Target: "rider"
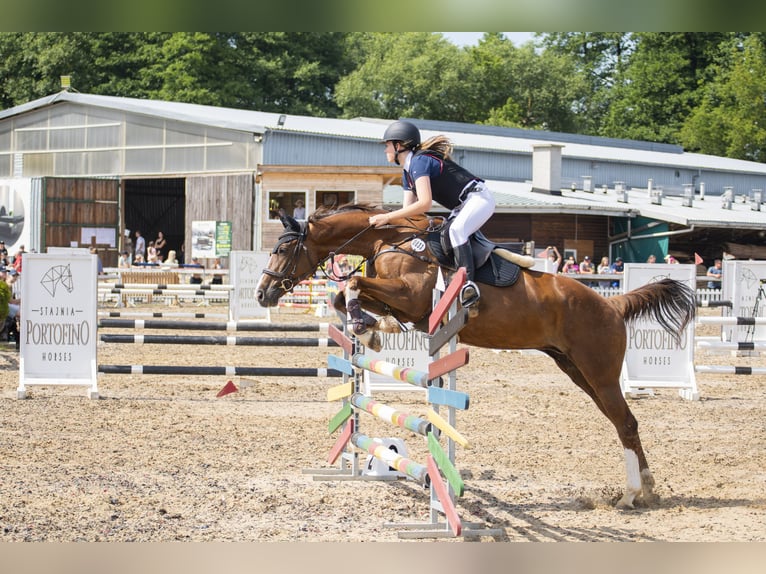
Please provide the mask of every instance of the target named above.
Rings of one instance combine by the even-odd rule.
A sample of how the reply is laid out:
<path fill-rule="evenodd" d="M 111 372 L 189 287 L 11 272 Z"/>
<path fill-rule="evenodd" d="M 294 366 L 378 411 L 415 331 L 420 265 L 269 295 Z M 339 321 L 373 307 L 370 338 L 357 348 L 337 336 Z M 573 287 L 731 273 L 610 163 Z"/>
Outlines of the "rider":
<path fill-rule="evenodd" d="M 438 135 L 422 143 L 419 129 L 414 124 L 404 121 L 396 121 L 389 125 L 384 134 L 385 151 L 388 162 L 403 166 L 402 186 L 404 190 L 403 207 L 395 211 L 371 216 L 368 223 L 376 227 L 381 227 L 394 219 L 423 214 L 430 210 L 433 199 L 451 211 L 449 218 L 453 220 L 449 232 L 450 240 L 454 250 L 456 267 L 466 267 L 467 281 L 461 291 L 460 297 L 462 306 L 474 306 L 480 298 L 479 287 L 473 282 L 475 269 L 469 238 L 493 215 L 495 204 L 494 198 L 482 179 L 476 177 L 451 159 L 452 144 L 446 136 Z"/>

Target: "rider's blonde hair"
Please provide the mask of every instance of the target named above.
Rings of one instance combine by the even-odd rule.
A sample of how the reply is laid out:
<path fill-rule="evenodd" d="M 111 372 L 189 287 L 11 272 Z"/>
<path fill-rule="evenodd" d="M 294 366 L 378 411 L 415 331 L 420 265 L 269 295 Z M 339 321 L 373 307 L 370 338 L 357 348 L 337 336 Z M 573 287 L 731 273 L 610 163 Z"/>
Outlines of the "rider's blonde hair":
<path fill-rule="evenodd" d="M 446 159 L 451 159 L 451 155 L 453 147 L 451 140 L 446 135 L 438 135 L 430 138 L 421 144 L 418 149 L 425 151 L 434 151 L 440 154 Z"/>

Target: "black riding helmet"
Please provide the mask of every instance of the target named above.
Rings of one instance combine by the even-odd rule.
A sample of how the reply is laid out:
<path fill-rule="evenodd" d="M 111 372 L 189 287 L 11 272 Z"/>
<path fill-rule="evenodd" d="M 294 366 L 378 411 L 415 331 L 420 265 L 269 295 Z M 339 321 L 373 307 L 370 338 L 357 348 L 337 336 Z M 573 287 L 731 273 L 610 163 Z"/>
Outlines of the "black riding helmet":
<path fill-rule="evenodd" d="M 391 141 L 401 143 L 402 148 L 407 150 L 413 149 L 420 145 L 421 141 L 420 130 L 413 124 L 406 121 L 395 121 L 389 125 L 384 134 L 383 139 L 384 143 Z M 395 163 L 399 164 L 398 155 Z M 397 148 L 397 152 L 402 151 Z"/>

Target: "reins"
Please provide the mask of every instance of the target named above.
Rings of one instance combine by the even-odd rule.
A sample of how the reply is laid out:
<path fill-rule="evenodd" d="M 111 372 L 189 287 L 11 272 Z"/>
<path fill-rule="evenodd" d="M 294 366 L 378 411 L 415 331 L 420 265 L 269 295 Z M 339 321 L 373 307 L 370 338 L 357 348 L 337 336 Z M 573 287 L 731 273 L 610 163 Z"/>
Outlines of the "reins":
<path fill-rule="evenodd" d="M 378 257 L 384 254 L 394 252 L 408 255 L 426 263 L 437 263 L 431 258 L 403 248 L 401 246 L 440 228 L 444 224 L 434 226 L 434 219 L 429 219 L 429 225 L 424 229 L 420 229 L 407 218 L 409 225 L 387 225 L 377 229 L 414 229 L 414 233 L 395 243 L 389 243 L 390 247 L 375 253 L 372 257 L 362 260 L 358 265 L 348 272 L 342 275 L 338 275 L 334 272 L 336 255 L 341 254 L 343 249 L 358 239 L 368 231 L 376 228 L 370 224 L 366 226 L 327 255 L 312 265 L 312 269 L 320 268 L 327 279 L 339 282 L 347 281 L 367 263 L 373 264 Z M 287 271 L 277 272 L 267 268 L 263 270 L 265 274 L 280 280 L 280 287 L 286 292 L 291 291 L 300 280 L 295 277 L 300 252 L 306 249 L 305 244 L 309 228 L 307 222 L 301 222 L 299 231 L 295 229 L 287 229 L 279 238 L 271 254 L 276 254 L 282 245 L 289 242 L 296 241 Z M 328 273 L 326 262 L 330 262 L 330 270 Z"/>

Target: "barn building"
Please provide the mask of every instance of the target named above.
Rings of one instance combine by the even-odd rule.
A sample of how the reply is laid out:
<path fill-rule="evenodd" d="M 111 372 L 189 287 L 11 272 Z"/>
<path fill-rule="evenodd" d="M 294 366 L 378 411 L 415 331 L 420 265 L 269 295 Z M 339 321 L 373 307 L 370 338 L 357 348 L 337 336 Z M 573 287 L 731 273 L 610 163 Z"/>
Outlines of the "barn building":
<path fill-rule="evenodd" d="M 317 118 L 157 101 L 63 92 L 0 111 L 0 233 L 11 253 L 18 244 L 41 251 L 50 246 L 99 246 L 105 265 L 115 265 L 126 234 L 140 230 L 148 240 L 163 230 L 170 249 L 192 253 L 193 222 L 228 222 L 233 250 L 269 249 L 282 229 L 275 210 L 292 210 L 300 199 L 309 214 L 317 206 L 366 201 L 394 207 L 401 201 L 400 170 L 387 164 L 379 142 L 390 120 Z M 628 261 L 643 261 L 650 252 L 659 258 L 670 252 L 685 263 L 697 252 L 709 261 L 727 251 L 740 258 L 766 258 L 765 164 L 687 153 L 678 146 L 565 134 L 413 119 L 426 137 L 445 132 L 455 144 L 455 160 L 486 180 L 497 198 L 497 211 L 484 230 L 491 239 L 526 242 L 532 252 L 552 244 L 581 257 L 622 256 Z"/>

